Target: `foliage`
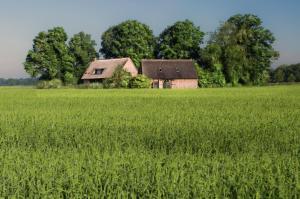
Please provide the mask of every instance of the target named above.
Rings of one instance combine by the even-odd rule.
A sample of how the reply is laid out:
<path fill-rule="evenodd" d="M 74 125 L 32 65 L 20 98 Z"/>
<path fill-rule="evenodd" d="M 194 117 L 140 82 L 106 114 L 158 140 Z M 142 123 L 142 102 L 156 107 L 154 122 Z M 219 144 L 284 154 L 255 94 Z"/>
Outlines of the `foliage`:
<path fill-rule="evenodd" d="M 151 88 L 151 80 L 147 77 L 144 75 L 137 75 L 136 77 L 132 77 L 129 83 L 129 87 L 132 88 Z"/>
<path fill-rule="evenodd" d="M 223 66 L 221 62 L 222 50 L 220 46 L 216 44 L 209 44 L 202 50 L 201 55 L 201 59 L 200 61 L 201 63 L 205 68 L 206 69 L 210 71 L 215 71 L 222 70 L 223 68 Z"/>
<path fill-rule="evenodd" d="M 296 77 L 292 74 L 291 73 L 288 77 L 287 81 L 290 82 L 295 82 L 296 81 Z"/>
<path fill-rule="evenodd" d="M 200 45 L 202 42 L 204 35 L 204 33 L 189 20 L 179 21 L 172 25 L 166 28 L 160 35 L 158 41 L 158 45 L 156 54 L 158 58 L 171 59 L 198 59 L 200 54 Z"/>
<path fill-rule="evenodd" d="M 81 33 L 76 34 L 70 39 L 69 43 L 69 47 L 70 53 L 72 56 L 74 60 L 73 66 L 74 68 L 74 78 L 76 78 L 76 81 L 79 82 L 86 69 L 91 61 L 92 61 L 99 56 L 95 48 L 96 44 L 96 42 L 90 38 L 92 36 L 83 32 L 79 32 Z"/>
<path fill-rule="evenodd" d="M 139 22 L 135 20 L 129 20 L 124 22 L 123 22 L 118 25 L 111 27 L 104 33 L 103 32 L 100 52 L 104 55 L 105 58 L 111 58 L 130 57 L 133 61 L 136 66 L 139 67 L 141 63 L 141 59 L 152 58 L 154 57 L 155 38 L 151 29 L 146 25 Z"/>
<path fill-rule="evenodd" d="M 54 89 L 61 88 L 63 83 L 62 82 L 62 81 L 58 79 L 54 79 L 49 81 L 45 80 L 42 80 L 38 82 L 37 87 L 39 89 Z"/>
<path fill-rule="evenodd" d="M 24 64 L 25 70 L 33 77 L 38 77 L 42 80 L 51 80 L 56 78 L 64 81 L 64 74 L 67 72 L 73 73 L 73 58 L 70 56 L 68 48 L 65 42 L 67 41 L 67 35 L 62 27 L 56 27 L 54 28 L 47 31 L 49 32 L 40 32 L 33 41 L 33 48 L 28 52 L 26 60 Z"/>
<path fill-rule="evenodd" d="M 103 89 L 104 87 L 105 86 L 101 83 L 90 83 L 88 84 L 79 84 L 77 87 L 77 88 L 82 89 Z"/>
<path fill-rule="evenodd" d="M 226 81 L 235 85 L 240 83 L 245 84 L 263 84 L 267 79 L 265 75 L 269 70 L 272 60 L 277 58 L 280 55 L 274 50 L 272 46 L 275 41 L 275 38 L 271 32 L 263 27 L 261 19 L 255 15 L 248 14 L 244 15 L 237 15 L 233 16 L 226 22 L 212 35 L 206 50 L 206 54 L 201 61 L 206 64 L 209 69 L 213 65 L 211 59 L 215 63 L 221 63 L 226 80 Z M 207 59 L 210 53 L 211 58 Z"/>
<path fill-rule="evenodd" d="M 300 64 L 295 64 L 291 65 L 284 65 L 280 66 L 271 72 L 271 78 L 272 82 L 300 82 Z"/>
<path fill-rule="evenodd" d="M 284 82 L 285 80 L 285 74 L 283 69 L 279 67 L 279 68 L 274 71 L 272 76 L 273 82 Z"/>
<path fill-rule="evenodd" d="M 106 88 L 128 88 L 131 78 L 132 78 L 131 73 L 128 72 L 123 69 L 122 66 L 118 66 L 111 78 L 106 79 L 103 83 L 105 89 Z"/>
<path fill-rule="evenodd" d="M 44 80 L 42 80 L 37 83 L 37 88 L 40 89 L 48 89 L 49 88 L 49 84 L 48 81 Z"/>
<path fill-rule="evenodd" d="M 171 198 L 300 198 L 299 186 L 300 142 L 300 111 L 299 107 L 300 95 L 300 85 L 254 88 L 238 88 L 183 90 L 106 90 L 97 91 L 68 89 L 45 90 L 10 88 L 0 88 L 0 172 L 0 195 L 4 198 Z"/>
<path fill-rule="evenodd" d="M 223 74 L 220 70 L 212 72 L 208 70 L 201 68 L 197 66 L 196 68 L 198 76 L 198 81 L 199 87 L 203 88 L 220 87 L 224 87 L 226 84 L 225 78 Z"/>
<path fill-rule="evenodd" d="M 73 74 L 69 72 L 66 72 L 64 75 L 64 81 L 65 85 L 71 85 L 76 84 L 77 80 L 77 78 L 75 78 Z"/>

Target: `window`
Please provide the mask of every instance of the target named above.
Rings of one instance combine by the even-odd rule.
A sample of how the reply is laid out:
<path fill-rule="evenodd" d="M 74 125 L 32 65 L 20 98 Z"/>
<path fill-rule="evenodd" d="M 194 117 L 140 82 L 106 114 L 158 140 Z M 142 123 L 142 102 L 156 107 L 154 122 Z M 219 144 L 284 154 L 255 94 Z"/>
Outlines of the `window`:
<path fill-rule="evenodd" d="M 104 69 L 95 69 L 95 73 L 93 74 L 97 75 L 101 75 L 103 73 Z"/>

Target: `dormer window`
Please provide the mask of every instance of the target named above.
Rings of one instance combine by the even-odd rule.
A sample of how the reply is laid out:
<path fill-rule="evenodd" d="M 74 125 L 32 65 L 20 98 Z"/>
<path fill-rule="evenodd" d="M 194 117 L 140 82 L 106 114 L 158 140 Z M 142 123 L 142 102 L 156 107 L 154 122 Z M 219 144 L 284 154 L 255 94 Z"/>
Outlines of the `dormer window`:
<path fill-rule="evenodd" d="M 101 75 L 103 73 L 104 69 L 95 69 L 95 70 L 94 74 L 97 75 Z"/>

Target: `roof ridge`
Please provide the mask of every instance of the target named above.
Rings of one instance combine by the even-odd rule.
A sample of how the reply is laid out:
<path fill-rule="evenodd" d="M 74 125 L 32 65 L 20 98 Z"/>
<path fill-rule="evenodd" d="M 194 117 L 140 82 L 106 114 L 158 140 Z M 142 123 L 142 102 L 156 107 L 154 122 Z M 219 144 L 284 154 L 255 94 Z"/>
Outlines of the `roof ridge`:
<path fill-rule="evenodd" d="M 193 61 L 193 59 L 142 59 L 142 61 Z"/>
<path fill-rule="evenodd" d="M 93 61 L 112 61 L 123 60 L 127 60 L 131 59 L 128 57 L 124 57 L 126 58 L 116 58 L 102 59 L 97 59 Z"/>

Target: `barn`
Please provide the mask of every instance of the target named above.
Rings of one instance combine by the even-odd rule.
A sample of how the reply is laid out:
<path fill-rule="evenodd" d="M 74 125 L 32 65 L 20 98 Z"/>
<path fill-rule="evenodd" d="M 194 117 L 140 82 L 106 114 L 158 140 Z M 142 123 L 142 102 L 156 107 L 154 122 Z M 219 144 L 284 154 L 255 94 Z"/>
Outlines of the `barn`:
<path fill-rule="evenodd" d="M 146 59 L 142 61 L 142 74 L 143 74 L 152 80 L 152 87 L 155 88 L 198 88 L 198 78 L 196 70 L 194 64 L 193 60 L 182 60 L 178 59 L 174 60 L 160 60 Z"/>
<path fill-rule="evenodd" d="M 118 59 L 108 59 L 94 60 L 87 69 L 81 79 L 82 79 L 85 84 L 94 83 L 92 82 L 97 82 L 101 83 L 104 79 L 111 78 L 113 74 L 118 67 L 121 67 L 128 72 L 134 77 L 138 75 L 138 71 L 133 62 L 130 58 L 120 58 Z"/>

